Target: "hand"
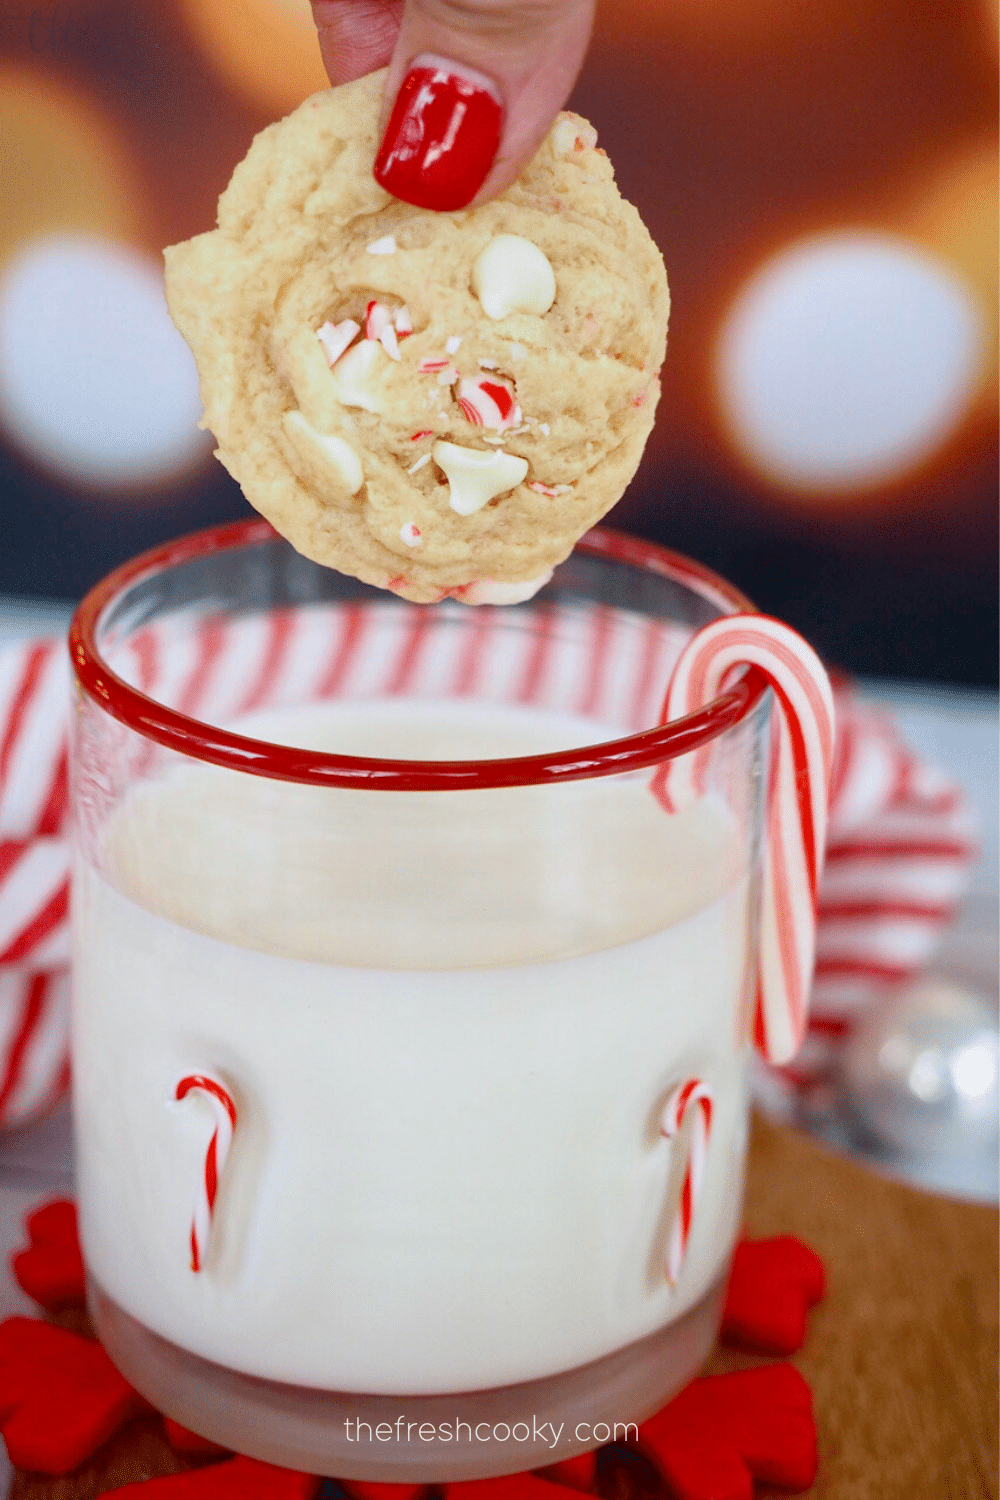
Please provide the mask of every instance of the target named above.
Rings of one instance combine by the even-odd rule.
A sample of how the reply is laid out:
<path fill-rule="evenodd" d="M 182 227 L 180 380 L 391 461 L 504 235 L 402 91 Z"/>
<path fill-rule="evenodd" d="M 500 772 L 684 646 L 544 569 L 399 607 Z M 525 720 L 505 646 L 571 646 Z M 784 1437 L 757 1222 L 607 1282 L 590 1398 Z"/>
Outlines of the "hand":
<path fill-rule="evenodd" d="M 343 83 L 388 64 L 383 107 L 382 142 L 375 164 L 375 177 L 388 192 L 417 206 L 445 211 L 487 201 L 505 189 L 533 156 L 572 89 L 584 57 L 592 25 L 594 0 L 311 0 L 323 57 L 331 83 Z"/>

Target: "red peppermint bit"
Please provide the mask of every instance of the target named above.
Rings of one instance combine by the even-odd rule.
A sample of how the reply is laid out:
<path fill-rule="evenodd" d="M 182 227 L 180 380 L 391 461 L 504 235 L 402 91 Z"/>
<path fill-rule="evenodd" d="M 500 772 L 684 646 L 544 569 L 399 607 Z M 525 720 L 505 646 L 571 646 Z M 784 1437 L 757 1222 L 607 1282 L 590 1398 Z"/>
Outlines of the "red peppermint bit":
<path fill-rule="evenodd" d="M 787 1355 L 799 1350 L 805 1338 L 807 1311 L 822 1298 L 826 1286 L 822 1261 L 802 1242 L 790 1235 L 765 1240 L 740 1242 L 734 1254 L 720 1336 L 727 1342 L 764 1354 Z"/>
<path fill-rule="evenodd" d="M 428 436 L 432 435 L 432 429 L 423 429 L 416 432 L 411 436 L 410 441 L 418 441 Z"/>
<path fill-rule="evenodd" d="M 386 588 L 391 591 L 397 591 L 407 585 L 407 578 L 403 575 L 396 575 L 388 580 L 386 584 Z"/>
<path fill-rule="evenodd" d="M 64 1475 L 79 1467 L 125 1423 L 152 1408 L 120 1375 L 99 1343 L 31 1318 L 10 1318 L 0 1325 L 0 1427 L 12 1465 L 48 1475 Z"/>
<path fill-rule="evenodd" d="M 753 1500 L 754 1480 L 799 1492 L 810 1487 L 817 1471 L 816 1437 L 810 1389 L 798 1371 L 786 1363 L 726 1375 L 696 1379 L 654 1417 L 639 1427 L 639 1445 L 656 1463 L 676 1500 Z"/>
<path fill-rule="evenodd" d="M 403 304 L 396 312 L 394 320 L 395 330 L 399 338 L 403 338 L 413 333 L 412 317 L 407 306 Z"/>
<path fill-rule="evenodd" d="M 236 1456 L 228 1461 L 176 1475 L 162 1477 L 126 1485 L 114 1491 L 116 1496 L 153 1500 L 312 1500 L 322 1481 L 318 1477 L 282 1468 L 241 1456 Z"/>
<path fill-rule="evenodd" d="M 571 487 L 567 485 L 559 485 L 553 486 L 547 485 L 539 481 L 530 481 L 526 487 L 532 490 L 550 497 L 554 497 L 568 490 Z"/>
<path fill-rule="evenodd" d="M 85 1300 L 84 1270 L 78 1240 L 75 1204 L 68 1200 L 53 1200 L 33 1212 L 25 1222 L 31 1246 L 12 1257 L 13 1274 L 21 1288 L 41 1306 L 51 1312 L 63 1307 L 82 1304 Z"/>
<path fill-rule="evenodd" d="M 463 414 L 470 423 L 498 430 L 520 424 L 521 412 L 514 399 L 512 388 L 495 378 L 478 377 L 462 379 L 459 385 L 458 402 Z"/>
<path fill-rule="evenodd" d="M 193 1432 L 169 1418 L 164 1418 L 165 1434 L 169 1443 L 176 1451 L 194 1456 L 220 1456 L 230 1453 L 231 1450 Z"/>
<path fill-rule="evenodd" d="M 387 306 L 375 300 L 371 300 L 367 305 L 366 314 L 365 337 L 369 340 L 377 341 L 384 328 L 392 326 L 392 316 Z"/>
<path fill-rule="evenodd" d="M 446 358 L 426 358 L 421 360 L 418 366 L 418 373 L 424 374 L 437 373 L 450 369 L 450 361 Z"/>
<path fill-rule="evenodd" d="M 384 1483 L 350 1480 L 337 1480 L 337 1484 L 353 1500 L 412 1500 L 428 1487 L 420 1484 L 402 1484 Z"/>
<path fill-rule="evenodd" d="M 596 1452 L 587 1452 L 560 1461 L 536 1472 L 538 1476 L 559 1484 L 583 1491 L 592 1491 L 596 1476 Z"/>
<path fill-rule="evenodd" d="M 529 1472 L 525 1472 L 494 1479 L 450 1483 L 444 1487 L 445 1500 L 559 1500 L 559 1490 L 565 1488 Z"/>

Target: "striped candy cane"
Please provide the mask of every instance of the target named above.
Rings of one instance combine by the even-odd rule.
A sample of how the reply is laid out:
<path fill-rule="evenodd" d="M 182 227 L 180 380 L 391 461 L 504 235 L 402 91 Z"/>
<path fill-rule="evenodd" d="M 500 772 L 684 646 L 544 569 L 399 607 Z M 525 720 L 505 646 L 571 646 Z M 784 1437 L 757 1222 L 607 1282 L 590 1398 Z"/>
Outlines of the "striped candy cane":
<path fill-rule="evenodd" d="M 696 633 L 682 652 L 670 680 L 661 722 L 683 717 L 714 700 L 738 671 L 750 663 L 765 673 L 774 695 L 771 767 L 768 790 L 754 1030 L 755 1043 L 770 1063 L 786 1063 L 803 1041 L 814 958 L 818 889 L 823 861 L 834 732 L 833 694 L 825 670 L 813 650 L 787 625 L 764 616 L 742 615 L 720 618 Z M 668 811 L 677 811 L 702 795 L 710 748 L 664 763 L 654 775 L 650 787 Z"/>
<path fill-rule="evenodd" d="M 211 1104 L 216 1124 L 206 1152 L 204 1168 L 195 1205 L 190 1235 L 191 1269 L 196 1273 L 203 1269 L 219 1182 L 230 1147 L 237 1119 L 235 1103 L 223 1083 L 207 1074 L 192 1074 L 184 1077 L 177 1083 L 175 1096 L 178 1101 L 183 1100 L 193 1089 L 203 1092 Z"/>
<path fill-rule="evenodd" d="M 676 1087 L 669 1097 L 661 1119 L 661 1132 L 668 1140 L 677 1136 L 689 1111 L 693 1112 L 692 1127 L 679 1204 L 671 1226 L 666 1255 L 666 1278 L 671 1287 L 676 1285 L 685 1255 L 700 1192 L 713 1117 L 713 1091 L 703 1079 L 689 1078 Z"/>

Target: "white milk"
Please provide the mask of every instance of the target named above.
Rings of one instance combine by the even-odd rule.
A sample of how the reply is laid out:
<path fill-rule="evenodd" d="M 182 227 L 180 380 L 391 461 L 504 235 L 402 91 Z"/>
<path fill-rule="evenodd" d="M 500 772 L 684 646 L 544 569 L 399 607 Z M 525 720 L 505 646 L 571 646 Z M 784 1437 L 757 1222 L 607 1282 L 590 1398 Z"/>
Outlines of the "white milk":
<path fill-rule="evenodd" d="M 649 774 L 548 787 L 465 793 L 394 794 L 301 788 L 195 765 L 131 796 L 108 829 L 105 875 L 81 865 L 74 892 L 75 1088 L 82 1229 L 87 1264 L 105 1291 L 145 1326 L 201 1356 L 258 1376 L 338 1390 L 414 1394 L 493 1387 L 566 1371 L 647 1335 L 697 1302 L 723 1270 L 738 1220 L 745 1135 L 742 1018 L 748 927 L 747 883 L 724 809 L 712 801 L 669 818 L 648 792 Z M 609 730 L 583 720 L 519 709 L 400 702 L 315 709 L 245 722 L 246 731 L 348 753 L 455 757 L 520 754 L 607 739 Z M 676 1289 L 664 1280 L 664 1247 L 683 1172 L 686 1134 L 668 1143 L 658 1125 L 670 1088 L 692 1074 L 709 1080 L 717 1098 L 705 1177 L 687 1257 Z M 189 1269 L 191 1215 L 214 1121 L 203 1095 L 174 1101 L 177 1080 L 202 1069 L 226 1079 L 239 1116 L 218 1196 L 204 1270 Z"/>

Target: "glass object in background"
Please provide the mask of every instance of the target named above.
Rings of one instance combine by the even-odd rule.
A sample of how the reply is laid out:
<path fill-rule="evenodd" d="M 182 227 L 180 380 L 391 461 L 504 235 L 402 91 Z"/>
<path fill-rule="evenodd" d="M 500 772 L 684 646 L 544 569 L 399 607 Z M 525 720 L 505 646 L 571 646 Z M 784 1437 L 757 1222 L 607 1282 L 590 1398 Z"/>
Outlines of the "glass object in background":
<path fill-rule="evenodd" d="M 298 1469 L 376 1480 L 466 1478 L 529 1468 L 590 1446 L 592 1424 L 641 1420 L 691 1377 L 714 1342 L 741 1201 L 747 1101 L 745 1074 L 768 696 L 753 672 L 703 712 L 652 730 L 674 660 L 697 627 L 746 603 L 713 575 L 647 545 L 593 532 L 535 602 L 504 610 L 408 605 L 304 560 L 257 522 L 175 543 L 119 571 L 80 606 L 71 641 L 80 688 L 75 716 L 74 1069 L 81 1225 L 94 1321 L 114 1360 L 159 1409 L 235 1449 Z M 701 746 L 709 753 L 704 797 L 670 817 L 648 787 L 663 759 Z M 474 1440 L 476 1423 L 516 1423 L 566 1424 L 551 1450 Z M 436 1441 L 359 1441 L 350 1425 L 395 1420 L 433 1424 Z"/>

